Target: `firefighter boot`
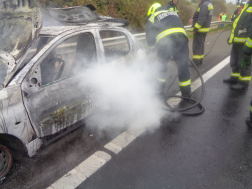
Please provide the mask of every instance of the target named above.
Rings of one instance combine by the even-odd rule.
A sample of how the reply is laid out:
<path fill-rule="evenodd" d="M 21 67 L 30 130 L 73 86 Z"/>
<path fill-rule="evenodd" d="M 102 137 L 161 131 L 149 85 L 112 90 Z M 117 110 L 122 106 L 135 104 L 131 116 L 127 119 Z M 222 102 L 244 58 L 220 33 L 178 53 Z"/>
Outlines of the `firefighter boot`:
<path fill-rule="evenodd" d="M 251 122 L 250 117 L 247 117 L 246 122 L 251 129 L 252 129 L 252 120 Z"/>
<path fill-rule="evenodd" d="M 191 103 L 190 104 L 191 100 L 188 100 L 191 98 L 192 94 L 192 92 L 188 92 L 190 93 L 182 93 L 182 97 L 186 97 L 185 98 L 181 98 L 183 99 L 174 107 L 176 110 L 179 109 L 183 109 L 188 107 Z"/>
<path fill-rule="evenodd" d="M 239 79 L 235 79 L 235 78 L 230 76 L 229 78 L 225 79 L 223 79 L 223 81 L 224 83 L 237 84 L 238 80 Z"/>
<path fill-rule="evenodd" d="M 245 90 L 248 88 L 248 84 L 244 84 L 239 82 L 236 84 L 231 86 L 231 89 L 240 91 Z"/>
<path fill-rule="evenodd" d="M 190 98 L 192 96 L 192 92 L 188 92 L 190 93 L 182 93 L 182 97 Z"/>
<path fill-rule="evenodd" d="M 198 59 L 193 59 L 194 64 L 198 67 L 199 66 L 201 65 L 201 61 Z"/>

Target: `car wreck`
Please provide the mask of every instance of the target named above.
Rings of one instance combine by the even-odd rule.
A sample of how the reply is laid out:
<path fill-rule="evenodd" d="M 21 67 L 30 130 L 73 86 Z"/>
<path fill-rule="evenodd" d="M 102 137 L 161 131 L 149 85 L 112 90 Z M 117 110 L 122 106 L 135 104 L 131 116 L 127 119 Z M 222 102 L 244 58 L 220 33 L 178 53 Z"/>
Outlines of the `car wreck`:
<path fill-rule="evenodd" d="M 0 68 L 0 80 L 1 84 L 0 97 L 0 179 L 4 177 L 8 172 L 12 163 L 12 156 L 26 154 L 31 157 L 36 154 L 39 149 L 80 126 L 80 121 L 92 113 L 95 109 L 95 99 L 90 98 L 91 89 L 77 86 L 81 77 L 90 66 L 94 64 L 104 64 L 118 60 L 127 61 L 134 57 L 142 51 L 137 41 L 128 30 L 123 28 L 129 23 L 122 19 L 115 19 L 98 15 L 92 11 L 96 9 L 92 5 L 59 9 L 46 9 L 53 19 L 64 24 L 60 25 L 43 27 L 43 18 L 41 10 L 38 3 L 34 0 L 20 0 L 12 1 L 10 0 L 0 1 Z"/>

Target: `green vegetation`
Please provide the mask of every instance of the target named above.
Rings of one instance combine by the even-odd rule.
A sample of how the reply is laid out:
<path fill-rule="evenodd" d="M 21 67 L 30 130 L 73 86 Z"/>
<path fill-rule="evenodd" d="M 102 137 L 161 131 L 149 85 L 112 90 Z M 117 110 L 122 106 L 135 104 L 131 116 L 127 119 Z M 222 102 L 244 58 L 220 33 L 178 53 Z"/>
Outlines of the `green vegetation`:
<path fill-rule="evenodd" d="M 95 12 L 101 15 L 114 17 L 115 18 L 122 18 L 127 19 L 130 23 L 129 30 L 137 32 L 143 32 L 145 28 L 145 24 L 147 19 L 147 12 L 150 6 L 157 1 L 149 0 L 40 0 L 40 3 L 45 7 L 49 6 L 54 7 L 67 7 L 78 6 L 82 5 L 91 4 L 95 6 L 97 10 Z M 178 6 L 180 17 L 184 25 L 189 25 L 189 20 L 197 9 L 199 0 L 195 0 L 191 2 L 187 0 L 179 0 Z M 214 15 L 213 20 L 217 20 L 220 12 L 226 12 L 226 7 L 225 0 L 213 0 L 214 11 Z M 158 2 L 163 5 L 167 5 L 168 0 L 159 0 Z M 229 19 L 231 15 L 228 14 Z M 232 12 L 235 10 L 233 8 Z"/>

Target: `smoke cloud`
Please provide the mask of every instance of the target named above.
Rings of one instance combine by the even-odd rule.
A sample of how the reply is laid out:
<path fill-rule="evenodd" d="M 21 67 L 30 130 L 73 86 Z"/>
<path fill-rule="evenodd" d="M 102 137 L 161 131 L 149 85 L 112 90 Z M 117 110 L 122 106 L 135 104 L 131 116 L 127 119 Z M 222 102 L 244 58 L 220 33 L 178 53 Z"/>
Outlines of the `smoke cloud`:
<path fill-rule="evenodd" d="M 158 88 L 155 75 L 157 74 L 159 68 L 158 64 L 152 64 L 152 65 L 137 61 L 132 62 L 129 64 L 122 64 L 118 61 L 112 64 L 100 64 L 93 67 L 85 74 L 87 74 L 84 79 L 86 84 L 88 82 L 89 87 L 93 89 L 94 98 L 97 106 L 95 113 L 90 116 L 86 121 L 86 125 L 91 128 L 97 128 L 102 130 L 107 129 L 124 129 L 128 128 L 133 129 L 145 129 L 152 130 L 160 126 L 161 119 L 169 114 L 170 117 L 172 113 L 169 113 L 163 109 L 163 104 L 162 99 L 158 96 L 157 91 Z"/>

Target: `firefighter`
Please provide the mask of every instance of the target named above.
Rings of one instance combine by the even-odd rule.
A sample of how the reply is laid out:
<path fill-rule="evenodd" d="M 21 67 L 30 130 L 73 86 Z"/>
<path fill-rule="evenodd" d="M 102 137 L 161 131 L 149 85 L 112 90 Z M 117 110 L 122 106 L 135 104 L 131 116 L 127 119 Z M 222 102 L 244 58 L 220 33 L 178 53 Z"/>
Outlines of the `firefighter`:
<path fill-rule="evenodd" d="M 199 65 L 203 63 L 204 53 L 204 45 L 206 36 L 209 31 L 210 26 L 213 13 L 213 5 L 211 4 L 211 0 L 200 0 L 199 8 L 198 9 L 195 13 L 191 21 L 192 22 L 192 26 L 191 31 L 193 31 L 194 34 L 193 39 L 193 60 L 196 65 Z"/>
<path fill-rule="evenodd" d="M 176 5 L 177 5 L 177 4 L 179 0 L 170 0 L 166 6 L 167 9 L 171 11 L 176 12 L 178 15 L 179 13 L 179 12 Z"/>
<path fill-rule="evenodd" d="M 247 68 L 241 67 L 241 59 L 243 56 L 243 50 L 244 44 L 248 36 L 248 29 L 252 23 L 252 0 L 250 0 L 244 7 L 237 18 L 233 23 L 233 28 L 231 32 L 230 36 L 228 39 L 228 44 L 233 44 L 232 46 L 230 58 L 230 65 L 232 70 L 231 75 L 229 78 L 223 80 L 224 83 L 228 83 L 233 84 L 230 89 L 237 90 L 246 90 L 251 79 L 251 65 Z"/>
<path fill-rule="evenodd" d="M 248 37 L 243 48 L 243 56 L 241 60 L 241 66 L 244 70 L 248 70 L 251 69 L 251 62 L 252 46 L 252 22 L 251 25 L 248 31 Z M 251 99 L 250 106 L 250 115 L 251 116 L 247 117 L 246 121 L 248 125 L 252 128 L 252 101 Z"/>
<path fill-rule="evenodd" d="M 239 13 L 240 5 L 238 5 L 237 8 L 231 16 L 231 21 L 234 21 L 237 17 Z"/>
<path fill-rule="evenodd" d="M 150 8 L 148 12 L 148 19 L 146 25 L 146 39 L 148 47 L 155 47 L 157 54 L 158 59 L 161 64 L 163 68 L 158 79 L 163 85 L 166 80 L 167 74 L 167 64 L 169 60 L 172 56 L 176 63 L 178 70 L 178 74 L 180 89 L 183 97 L 191 97 L 191 82 L 189 68 L 188 63 L 189 59 L 189 55 L 188 40 L 183 24 L 178 14 L 172 11 L 168 10 L 165 6 L 160 6 L 162 5 L 158 3 L 154 3 Z M 164 84 L 163 89 L 164 91 Z"/>
<path fill-rule="evenodd" d="M 234 12 L 235 17 L 237 17 L 239 14 L 240 5 L 238 5 L 236 10 Z"/>

